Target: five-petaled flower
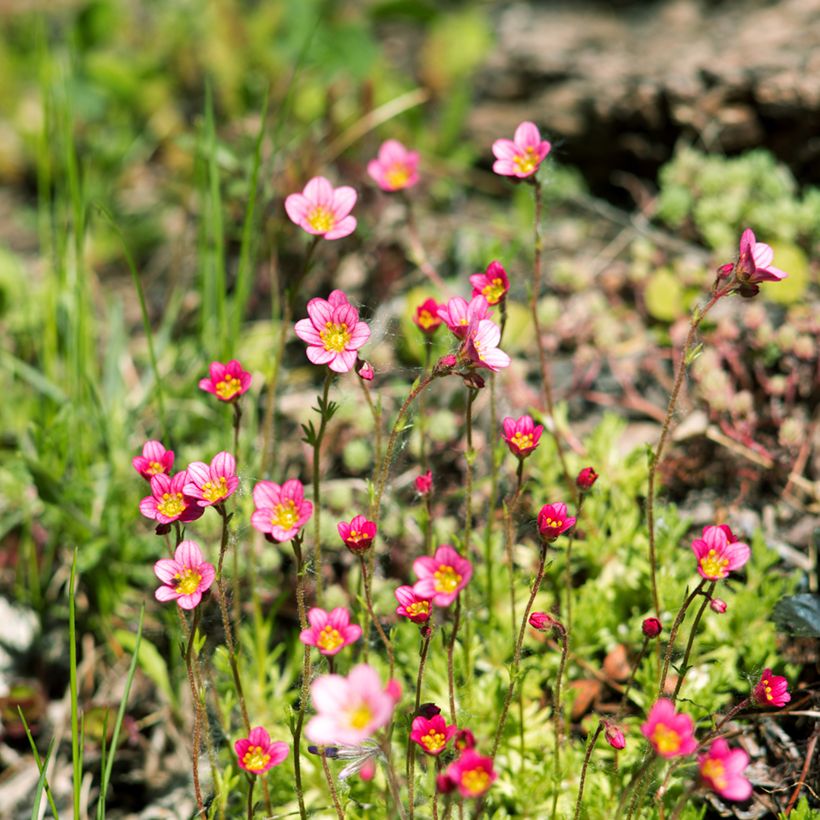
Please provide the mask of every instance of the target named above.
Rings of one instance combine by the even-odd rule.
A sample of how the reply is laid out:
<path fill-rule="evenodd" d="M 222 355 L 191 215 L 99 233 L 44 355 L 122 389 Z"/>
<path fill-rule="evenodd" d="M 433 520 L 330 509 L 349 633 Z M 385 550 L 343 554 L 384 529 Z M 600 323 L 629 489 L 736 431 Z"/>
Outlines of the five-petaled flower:
<path fill-rule="evenodd" d="M 172 476 L 160 472 L 150 478 L 151 495 L 142 499 L 139 506 L 141 514 L 147 518 L 156 520 L 160 524 L 168 524 L 175 521 L 188 522 L 199 518 L 204 512 L 203 508 L 198 505 L 195 499 L 185 493 L 185 487 L 188 481 L 187 471 L 181 471 Z"/>
<path fill-rule="evenodd" d="M 757 242 L 754 232 L 747 228 L 740 238 L 738 259 L 734 267 L 736 278 L 741 285 L 740 291 L 742 295 L 752 296 L 758 292 L 758 283 L 766 281 L 779 281 L 787 277 L 787 273 L 771 265 L 773 258 L 773 250 L 768 244 Z"/>
<path fill-rule="evenodd" d="M 469 279 L 473 287 L 473 296 L 482 295 L 490 306 L 497 305 L 504 299 L 510 288 L 509 279 L 503 266 L 499 262 L 494 260 L 487 267 L 485 272 L 471 275 Z"/>
<path fill-rule="evenodd" d="M 289 748 L 287 743 L 283 741 L 272 742 L 268 733 L 262 726 L 252 728 L 248 737 L 237 740 L 234 746 L 240 768 L 253 774 L 263 774 L 286 759 L 289 753 Z"/>
<path fill-rule="evenodd" d="M 571 528 L 576 522 L 576 518 L 568 515 L 567 506 L 563 503 L 559 502 L 552 504 L 547 504 L 542 507 L 537 518 L 538 529 L 543 539 L 547 541 L 554 541 L 557 537 Z"/>
<path fill-rule="evenodd" d="M 438 317 L 445 322 L 450 331 L 460 339 L 466 339 L 471 323 L 475 320 L 480 321 L 493 314 L 484 295 L 473 296 L 469 303 L 461 297 L 452 297 L 446 304 L 438 306 Z"/>
<path fill-rule="evenodd" d="M 537 126 L 531 122 L 525 121 L 517 127 L 512 141 L 508 139 L 499 139 L 494 142 L 492 148 L 496 160 L 493 166 L 493 171 L 500 175 L 524 178 L 532 176 L 549 153 L 551 149 L 550 141 L 542 140 Z"/>
<path fill-rule="evenodd" d="M 469 559 L 462 557 L 452 546 L 444 544 L 438 548 L 434 556 L 423 556 L 416 559 L 413 565 L 414 572 L 419 579 L 413 586 L 413 591 L 419 596 L 431 599 L 434 605 L 442 607 L 449 606 L 470 580 L 473 570 L 472 564 Z"/>
<path fill-rule="evenodd" d="M 211 506 L 222 502 L 234 493 L 239 483 L 239 479 L 236 475 L 236 463 L 234 458 L 230 453 L 223 451 L 214 456 L 209 466 L 203 462 L 194 462 L 188 465 L 187 470 L 188 479 L 183 489 L 184 494 L 196 499 L 199 506 L 204 507 Z"/>
<path fill-rule="evenodd" d="M 380 146 L 377 158 L 370 161 L 367 166 L 367 171 L 381 189 L 385 191 L 396 191 L 414 186 L 419 180 L 418 172 L 419 154 L 414 151 L 409 151 L 402 143 L 392 139 L 386 141 Z"/>
<path fill-rule="evenodd" d="M 417 306 L 413 318 L 414 323 L 418 326 L 421 331 L 426 334 L 433 334 L 441 325 L 443 321 L 439 314 L 439 308 L 446 307 L 436 302 L 433 298 L 427 298 L 421 305 Z"/>
<path fill-rule="evenodd" d="M 384 687 L 376 670 L 364 663 L 354 667 L 346 678 L 336 674 L 320 676 L 310 686 L 312 703 L 317 712 L 310 720 L 305 728 L 305 736 L 315 743 L 325 745 L 339 744 L 358 745 L 390 722 L 396 703 L 398 691 L 392 683 Z"/>
<path fill-rule="evenodd" d="M 356 624 L 350 624 L 350 612 L 345 607 L 336 607 L 329 613 L 320 608 L 311 608 L 306 615 L 311 626 L 300 633 L 300 640 L 303 644 L 317 647 L 321 654 L 328 656 L 335 655 L 344 647 L 353 643 L 362 636 L 362 628 Z"/>
<path fill-rule="evenodd" d="M 169 474 L 174 462 L 174 451 L 165 449 L 161 442 L 154 440 L 148 440 L 143 446 L 142 455 L 132 458 L 132 464 L 135 470 L 144 478 L 150 481 L 152 476 L 162 473 Z"/>
<path fill-rule="evenodd" d="M 349 522 L 338 522 L 337 527 L 340 536 L 349 550 L 355 554 L 362 554 L 369 549 L 376 535 L 377 529 L 375 522 L 368 520 L 362 515 L 357 515 Z"/>
<path fill-rule="evenodd" d="M 691 754 L 698 747 L 694 735 L 694 723 L 691 717 L 684 713 L 677 713 L 672 701 L 662 697 L 654 704 L 647 717 L 647 722 L 641 725 L 641 732 L 647 738 L 654 749 L 659 755 L 665 758 L 671 758 Z"/>
<path fill-rule="evenodd" d="M 357 351 L 366 343 L 370 336 L 370 330 L 367 324 L 359 319 L 358 310 L 349 303 L 345 294 L 338 290 L 332 292 L 327 300 L 320 298 L 312 298 L 307 305 L 308 318 L 297 321 L 295 325 L 296 335 L 308 345 L 306 352 L 309 360 L 315 365 L 328 365 L 331 370 L 341 373 L 347 372 L 354 368 L 357 358 Z"/>
<path fill-rule="evenodd" d="M 410 739 L 419 745 L 429 755 L 438 756 L 444 749 L 449 741 L 457 731 L 457 725 L 447 725 L 445 720 L 440 714 L 428 719 L 422 715 L 414 718 L 410 735 Z"/>
<path fill-rule="evenodd" d="M 199 385 L 201 389 L 214 395 L 220 400 L 226 402 L 235 401 L 249 389 L 252 378 L 250 373 L 244 370 L 239 362 L 234 359 L 224 364 L 216 361 L 212 362 L 209 368 L 209 378 L 200 379 Z"/>
<path fill-rule="evenodd" d="M 313 506 L 311 502 L 304 499 L 304 487 L 297 479 L 290 479 L 281 485 L 268 481 L 261 481 L 256 484 L 253 491 L 253 499 L 256 508 L 251 518 L 252 525 L 258 530 L 270 536 L 274 541 L 283 542 L 293 538 L 311 517 Z"/>
<path fill-rule="evenodd" d="M 349 235 L 356 229 L 357 220 L 350 213 L 357 200 L 356 190 L 346 185 L 335 189 L 326 178 L 319 176 L 311 179 L 306 185 L 302 193 L 291 193 L 285 200 L 285 209 L 290 219 L 309 234 L 321 236 L 328 240 L 339 239 Z"/>
<path fill-rule="evenodd" d="M 736 801 L 745 801 L 752 795 L 752 784 L 743 776 L 743 772 L 749 763 L 749 756 L 743 749 L 730 749 L 725 739 L 719 737 L 711 745 L 707 753 L 698 756 L 698 763 L 701 780 L 711 789 L 726 799 Z"/>
<path fill-rule="evenodd" d="M 771 669 L 765 668 L 758 683 L 753 689 L 752 698 L 757 705 L 766 706 L 782 707 L 792 699 L 788 689 L 788 681 L 785 677 L 774 675 Z"/>
<path fill-rule="evenodd" d="M 498 371 L 509 366 L 511 362 L 510 357 L 498 348 L 501 336 L 500 328 L 491 320 L 474 317 L 470 321 L 460 352 L 461 358 L 476 367 L 486 368 L 494 372 Z"/>
<path fill-rule="evenodd" d="M 449 765 L 446 771 L 447 778 L 455 785 L 462 797 L 473 798 L 480 797 L 486 793 L 497 778 L 497 773 L 493 770 L 493 758 L 479 755 L 473 748 L 465 750 L 458 759 Z"/>
<path fill-rule="evenodd" d="M 173 559 L 160 559 L 154 565 L 154 573 L 163 584 L 155 592 L 156 599 L 163 602 L 175 600 L 182 609 L 191 610 L 199 604 L 204 592 L 209 589 L 215 578 L 215 567 L 205 561 L 197 543 L 191 540 L 184 540 L 177 546 Z"/>
<path fill-rule="evenodd" d="M 516 420 L 507 416 L 503 421 L 503 437 L 511 452 L 520 459 L 525 458 L 537 448 L 543 429 L 543 425 L 535 425 L 531 416 L 525 415 Z"/>
<path fill-rule="evenodd" d="M 415 592 L 413 587 L 404 585 L 397 588 L 394 593 L 399 605 L 396 609 L 396 613 L 400 616 L 408 619 L 414 623 L 421 624 L 427 622 L 430 618 L 432 611 L 432 597 L 421 596 Z"/>
<path fill-rule="evenodd" d="M 694 540 L 691 546 L 698 562 L 697 571 L 704 579 L 712 581 L 722 580 L 728 576 L 730 571 L 738 570 L 745 565 L 750 556 L 750 549 L 747 544 L 735 540 L 729 528 L 725 526 L 707 526 L 703 528 L 702 537 Z"/>

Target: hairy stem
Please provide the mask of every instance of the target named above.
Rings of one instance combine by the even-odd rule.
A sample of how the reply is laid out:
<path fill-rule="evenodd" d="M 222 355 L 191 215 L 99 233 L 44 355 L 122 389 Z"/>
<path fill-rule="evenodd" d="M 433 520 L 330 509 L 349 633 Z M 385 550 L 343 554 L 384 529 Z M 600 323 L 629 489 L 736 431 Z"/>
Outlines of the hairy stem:
<path fill-rule="evenodd" d="M 416 745 L 408 735 L 407 752 L 406 756 L 407 762 L 408 799 L 409 813 L 409 819 L 413 820 L 414 814 L 414 777 Z M 423 676 L 432 632 L 428 631 L 422 639 L 416 685 L 413 718 L 417 715 L 420 705 Z"/>
<path fill-rule="evenodd" d="M 320 486 L 320 457 L 321 447 L 329 417 L 328 406 L 328 398 L 330 385 L 334 373 L 328 368 L 319 405 L 320 416 L 321 416 L 319 429 L 313 442 L 313 466 L 312 473 L 313 493 L 314 553 L 316 584 L 315 595 L 318 607 L 322 604 L 323 581 L 322 554 L 320 525 L 321 515 Z"/>
<path fill-rule="evenodd" d="M 457 725 L 457 720 L 455 700 L 454 661 L 454 652 L 457 635 L 460 623 L 461 601 L 461 597 L 459 594 L 456 599 L 456 603 L 452 630 L 449 638 L 447 650 L 448 688 L 451 723 Z"/>
<path fill-rule="evenodd" d="M 581 770 L 578 794 L 576 800 L 574 816 L 574 820 L 579 820 L 581 812 L 586 775 L 591 756 L 597 741 L 603 729 L 603 721 L 599 721 L 595 730 L 589 737 Z"/>
<path fill-rule="evenodd" d="M 657 696 L 662 697 L 671 660 L 678 631 L 685 617 L 687 610 L 698 594 L 700 594 L 706 582 L 703 578 L 695 589 L 687 596 L 678 612 L 671 629 L 660 678 L 659 683 Z"/>
<path fill-rule="evenodd" d="M 704 599 L 696 615 L 691 628 L 689 637 L 680 668 L 680 672 L 672 697 L 672 702 L 676 701 L 686 675 L 688 670 L 688 663 L 700 621 L 709 602 L 716 583 L 713 581 L 704 595 Z"/>
<path fill-rule="evenodd" d="M 367 610 L 371 620 L 377 631 L 387 652 L 389 661 L 389 678 L 393 678 L 395 662 L 393 645 L 376 616 L 372 602 L 371 588 L 372 578 L 368 571 L 367 562 L 363 553 L 359 555 L 362 574 L 365 599 Z"/>
<path fill-rule="evenodd" d="M 292 730 L 293 746 L 294 779 L 301 820 L 306 820 L 307 814 L 305 806 L 301 772 L 301 752 L 300 743 L 307 702 L 311 670 L 311 664 L 310 645 L 304 645 L 302 677 L 299 704 L 296 722 Z M 305 568 L 302 550 L 302 541 L 300 536 L 295 536 L 291 542 L 295 557 L 297 571 L 296 588 L 297 607 L 301 630 L 308 629 L 305 600 L 304 582 Z"/>
<path fill-rule="evenodd" d="M 328 764 L 325 750 L 323 748 L 320 756 L 326 781 L 327 781 L 338 820 L 344 820 L 345 815 L 341 805 L 337 790 Z"/>

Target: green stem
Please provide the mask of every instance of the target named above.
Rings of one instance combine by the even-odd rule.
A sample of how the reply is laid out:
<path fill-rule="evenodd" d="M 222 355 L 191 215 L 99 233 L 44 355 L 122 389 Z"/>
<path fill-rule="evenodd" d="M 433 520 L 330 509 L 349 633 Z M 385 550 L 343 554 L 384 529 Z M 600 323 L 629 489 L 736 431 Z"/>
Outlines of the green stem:
<path fill-rule="evenodd" d="M 372 581 L 367 568 L 367 562 L 363 553 L 359 555 L 362 573 L 365 599 L 368 613 L 372 622 L 376 629 L 384 645 L 388 655 L 389 663 L 389 676 L 392 680 L 394 673 L 395 661 L 393 645 L 380 623 L 375 613 L 372 602 L 371 585 Z"/>
<path fill-rule="evenodd" d="M 252 776 L 248 778 L 249 783 L 248 788 L 247 813 L 247 820 L 253 820 L 254 814 L 254 809 L 253 796 L 255 781 L 255 777 Z"/>
<path fill-rule="evenodd" d="M 572 620 L 572 581 L 573 577 L 572 572 L 572 549 L 574 542 L 574 536 L 577 526 L 577 521 L 580 521 L 585 498 L 585 494 L 581 492 L 578 502 L 578 506 L 576 514 L 576 528 L 573 529 L 569 539 L 566 554 L 565 581 L 566 591 L 566 602 L 565 611 L 563 619 L 566 629 L 567 635 L 571 634 Z"/>
<path fill-rule="evenodd" d="M 199 693 L 195 678 L 192 661 L 192 651 L 200 617 L 200 608 L 196 607 L 194 612 L 185 653 L 185 658 L 188 681 L 191 690 L 192 702 L 194 710 L 194 720 L 192 744 L 192 764 L 193 782 L 198 811 L 200 815 L 205 815 L 205 808 L 202 796 L 199 775 L 199 760 L 201 736 L 201 705 Z M 180 617 L 184 622 L 184 616 L 180 613 Z"/>
<path fill-rule="evenodd" d="M 586 775 L 590 759 L 596 743 L 603 729 L 603 721 L 599 720 L 595 730 L 589 737 L 581 770 L 578 794 L 576 800 L 574 816 L 574 820 L 579 820 L 581 812 Z"/>
<path fill-rule="evenodd" d="M 321 417 L 319 429 L 313 444 L 313 468 L 312 472 L 313 488 L 313 495 L 314 553 L 316 584 L 315 595 L 318 607 L 322 605 L 323 579 L 322 556 L 320 524 L 321 509 L 320 490 L 320 456 L 321 446 L 329 417 L 328 406 L 328 398 L 333 372 L 328 368 L 319 405 L 319 409 Z"/>
<path fill-rule="evenodd" d="M 338 820 L 344 820 L 345 815 L 338 795 L 332 775 L 327 762 L 326 752 L 323 747 L 320 756 L 325 777 L 327 781 Z"/>
<path fill-rule="evenodd" d="M 505 552 L 509 568 L 511 625 L 516 623 L 516 602 L 513 547 L 514 543 L 513 516 L 517 508 L 523 483 L 523 471 L 524 463 L 523 459 L 518 459 L 517 478 L 516 487 L 513 493 L 504 501 L 504 518 Z M 516 646 L 515 638 L 513 638 L 513 654 Z"/>
<path fill-rule="evenodd" d="M 688 670 L 688 662 L 694 642 L 699 624 L 706 608 L 711 600 L 711 596 L 715 586 L 715 582 L 713 580 L 708 589 L 704 595 L 704 599 L 696 615 L 691 628 L 689 637 L 680 668 L 680 672 L 672 697 L 672 702 L 676 701 L 686 675 Z"/>
<path fill-rule="evenodd" d="M 499 469 L 501 461 L 498 448 L 494 446 L 491 450 L 491 481 L 488 508 L 490 512 L 486 519 L 484 535 L 484 554 L 486 573 L 486 603 L 490 621 L 494 619 L 494 575 L 495 569 L 493 560 L 492 541 L 493 524 L 495 520 L 494 513 L 496 507 L 498 492 Z M 489 378 L 490 388 L 490 429 L 494 435 L 498 428 L 496 385 L 495 374 L 491 374 Z M 504 302 L 502 302 L 502 317 L 504 314 Z"/>
<path fill-rule="evenodd" d="M 473 479 L 473 465 L 476 455 L 473 449 L 472 422 L 472 409 L 474 400 L 478 394 L 477 390 L 470 388 L 468 394 L 465 420 L 467 452 L 466 452 L 465 493 L 466 499 L 464 541 L 464 547 L 465 555 L 469 558 L 470 552 L 472 529 L 472 501 Z"/>
<path fill-rule="evenodd" d="M 447 652 L 448 686 L 449 700 L 451 723 L 457 725 L 457 720 L 455 700 L 454 661 L 454 652 L 455 644 L 460 623 L 461 601 L 461 597 L 459 594 L 456 599 L 453 626 L 448 643 Z"/>
<path fill-rule="evenodd" d="M 558 797 L 558 788 L 560 777 L 560 749 L 563 725 L 563 719 L 561 703 L 561 697 L 562 681 L 566 665 L 568 653 L 568 637 L 566 629 L 561 625 L 557 625 L 556 630 L 559 634 L 559 638 L 561 642 L 561 659 L 555 687 L 553 710 L 554 733 L 555 737 L 553 760 L 554 760 L 553 773 L 553 793 L 552 816 L 555 817 Z"/>
<path fill-rule="evenodd" d="M 431 628 L 425 627 L 429 630 L 422 640 L 416 684 L 413 718 L 417 715 L 419 709 L 425 665 L 432 633 Z M 409 820 L 413 820 L 414 814 L 414 774 L 416 745 L 408 735 L 407 752 L 407 770 L 408 792 Z"/>
<path fill-rule="evenodd" d="M 670 634 L 658 687 L 657 697 L 662 697 L 677 634 L 689 607 L 699 593 L 700 594 L 706 582 L 705 578 L 701 580 L 697 586 L 687 597 L 684 601 L 673 623 Z"/>
<path fill-rule="evenodd" d="M 301 752 L 300 741 L 308 697 L 308 692 L 311 670 L 311 663 L 310 646 L 305 644 L 303 655 L 303 665 L 299 705 L 296 722 L 292 731 L 293 743 L 293 755 L 295 787 L 301 820 L 306 820 L 307 816 L 304 799 L 301 772 Z M 296 535 L 291 542 L 296 562 L 297 575 L 296 580 L 296 588 L 297 608 L 301 630 L 308 628 L 305 600 L 304 582 L 305 568 L 301 546 L 302 542 L 301 536 Z"/>

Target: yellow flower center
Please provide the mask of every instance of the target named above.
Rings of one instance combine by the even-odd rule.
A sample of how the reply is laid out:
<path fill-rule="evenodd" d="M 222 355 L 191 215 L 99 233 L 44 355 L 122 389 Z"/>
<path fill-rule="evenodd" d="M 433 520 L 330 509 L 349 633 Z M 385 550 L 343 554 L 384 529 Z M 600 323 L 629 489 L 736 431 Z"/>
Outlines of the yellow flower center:
<path fill-rule="evenodd" d="M 523 174 L 530 174 L 534 172 L 538 165 L 538 159 L 533 146 L 528 146 L 523 154 L 518 154 L 513 158 L 513 162 L 518 169 Z"/>
<path fill-rule="evenodd" d="M 763 686 L 765 695 L 768 701 L 772 701 L 773 699 L 772 693 L 772 689 L 770 685 L 770 681 L 767 679 L 763 679 L 761 682 Z"/>
<path fill-rule="evenodd" d="M 445 734 L 437 732 L 433 729 L 430 729 L 427 734 L 421 737 L 422 742 L 426 750 L 433 752 L 437 751 L 444 747 L 446 740 Z"/>
<path fill-rule="evenodd" d="M 147 475 L 153 475 L 151 476 L 165 472 L 162 464 L 156 461 L 151 461 L 148 466 L 146 470 Z"/>
<path fill-rule="evenodd" d="M 331 230 L 334 226 L 336 221 L 332 212 L 325 207 L 317 205 L 308 213 L 307 220 L 310 226 L 319 233 L 325 233 Z"/>
<path fill-rule="evenodd" d="M 316 644 L 320 650 L 332 651 L 343 645 L 344 640 L 338 630 L 327 624 L 320 632 L 316 640 Z"/>
<path fill-rule="evenodd" d="M 532 448 L 534 439 L 532 434 L 523 434 L 517 430 L 511 439 L 511 443 L 521 449 Z"/>
<path fill-rule="evenodd" d="M 456 589 L 462 578 L 451 565 L 441 564 L 434 574 L 435 583 L 434 587 L 436 592 L 452 593 Z"/>
<path fill-rule="evenodd" d="M 298 520 L 298 514 L 295 503 L 291 498 L 283 503 L 277 504 L 274 508 L 271 520 L 272 525 L 281 527 L 283 529 L 288 530 L 294 527 Z"/>
<path fill-rule="evenodd" d="M 178 594 L 185 595 L 192 595 L 198 588 L 202 578 L 201 574 L 192 568 L 186 567 L 182 572 L 175 575 L 176 585 L 175 590 Z"/>
<path fill-rule="evenodd" d="M 228 375 L 224 380 L 217 383 L 215 388 L 217 396 L 224 400 L 228 400 L 232 398 L 241 391 L 241 383 L 239 379 Z"/>
<path fill-rule="evenodd" d="M 701 768 L 701 772 L 702 776 L 710 781 L 718 791 L 726 788 L 727 783 L 727 779 L 725 775 L 725 767 L 722 761 L 710 758 L 705 761 Z"/>
<path fill-rule="evenodd" d="M 670 754 L 678 751 L 681 744 L 681 738 L 677 732 L 663 724 L 659 723 L 655 727 L 652 733 L 652 739 L 658 752 L 662 754 Z"/>
<path fill-rule="evenodd" d="M 272 757 L 265 752 L 264 748 L 260 746 L 250 746 L 243 757 L 243 763 L 248 770 L 255 771 L 263 770 Z"/>
<path fill-rule="evenodd" d="M 339 323 L 327 322 L 324 329 L 319 334 L 326 350 L 340 353 L 344 351 L 351 338 L 351 336 L 346 323 Z"/>
<path fill-rule="evenodd" d="M 553 519 L 550 517 L 546 517 L 543 524 L 544 528 L 559 529 L 563 526 L 563 520 L 559 519 Z"/>
<path fill-rule="evenodd" d="M 500 278 L 494 278 L 491 283 L 487 285 L 482 289 L 482 293 L 487 300 L 488 304 L 493 305 L 497 304 L 505 293 L 505 288 L 503 282 Z"/>
<path fill-rule="evenodd" d="M 349 715 L 348 719 L 350 727 L 359 730 L 366 728 L 373 721 L 373 712 L 367 704 L 361 703 L 349 711 Z"/>
<path fill-rule="evenodd" d="M 417 616 L 423 614 L 429 614 L 430 610 L 430 603 L 427 601 L 419 601 L 414 603 L 413 603 L 406 607 L 406 612 L 412 616 Z"/>
<path fill-rule="evenodd" d="M 402 163 L 395 163 L 389 167 L 384 176 L 387 183 L 392 188 L 396 189 L 405 187 L 410 177 L 410 172 L 407 166 Z"/>
<path fill-rule="evenodd" d="M 157 511 L 168 518 L 173 518 L 179 515 L 185 510 L 187 506 L 184 502 L 182 493 L 163 493 L 162 499 L 157 505 Z"/>
<path fill-rule="evenodd" d="M 418 323 L 423 329 L 427 330 L 437 322 L 438 318 L 434 316 L 430 311 L 423 309 L 418 313 Z"/>
<path fill-rule="evenodd" d="M 204 499 L 211 502 L 217 501 L 225 497 L 228 491 L 226 477 L 220 475 L 218 482 L 214 483 L 209 481 L 204 483 L 202 487 L 202 494 Z"/>
<path fill-rule="evenodd" d="M 461 780 L 461 784 L 465 789 L 473 794 L 480 794 L 487 790 L 490 784 L 490 775 L 482 768 L 475 768 L 462 774 Z"/>
<path fill-rule="evenodd" d="M 705 575 L 710 578 L 724 578 L 728 573 L 725 569 L 729 563 L 728 558 L 717 558 L 715 549 L 710 549 L 707 555 L 700 559 L 700 565 Z"/>

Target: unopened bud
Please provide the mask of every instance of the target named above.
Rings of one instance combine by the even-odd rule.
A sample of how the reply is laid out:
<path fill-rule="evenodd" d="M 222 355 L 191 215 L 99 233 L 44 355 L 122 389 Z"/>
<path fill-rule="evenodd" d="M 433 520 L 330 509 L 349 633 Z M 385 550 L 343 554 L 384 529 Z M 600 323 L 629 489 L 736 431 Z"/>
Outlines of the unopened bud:
<path fill-rule="evenodd" d="M 662 632 L 662 624 L 657 618 L 649 617 L 644 620 L 642 624 L 642 631 L 645 636 L 649 638 L 655 638 Z"/>

